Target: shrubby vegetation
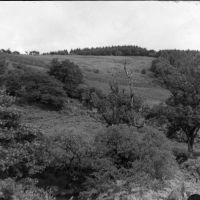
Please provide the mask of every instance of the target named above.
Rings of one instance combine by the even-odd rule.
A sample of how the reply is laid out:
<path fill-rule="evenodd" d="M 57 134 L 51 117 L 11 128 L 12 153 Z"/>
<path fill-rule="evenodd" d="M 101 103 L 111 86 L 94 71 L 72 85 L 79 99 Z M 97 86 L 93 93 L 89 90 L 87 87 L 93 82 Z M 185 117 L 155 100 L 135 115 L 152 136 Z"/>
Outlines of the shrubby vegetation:
<path fill-rule="evenodd" d="M 152 57 L 156 56 L 156 51 L 152 50 L 147 50 L 146 48 L 142 48 L 137 46 L 127 45 L 129 46 L 120 46 L 102 47 L 92 48 L 76 49 L 72 49 L 70 52 L 70 54 L 82 55 L 86 55 L 107 56 L 154 56 Z"/>
<path fill-rule="evenodd" d="M 51 66 L 49 71 L 49 75 L 53 76 L 58 80 L 64 84 L 64 88 L 68 95 L 72 97 L 75 95 L 77 86 L 81 83 L 82 83 L 83 77 L 82 73 L 79 67 L 79 66 L 68 60 L 65 60 L 60 62 L 56 59 L 53 59 L 51 63 Z"/>
<path fill-rule="evenodd" d="M 167 174 L 170 176 L 172 172 L 170 166 L 173 162 L 173 157 L 167 140 L 164 135 L 153 129 L 149 127 L 139 130 L 133 127 L 129 127 L 126 125 L 121 125 L 117 126 L 113 126 L 109 127 L 106 131 L 96 137 L 95 143 L 97 147 L 99 154 L 103 155 L 113 162 L 114 165 L 119 169 L 121 168 L 122 172 L 127 169 L 131 170 L 129 172 L 134 174 L 141 173 L 145 172 L 153 178 L 162 180 Z"/>
<path fill-rule="evenodd" d="M 118 180 L 125 181 L 129 186 L 129 182 L 133 182 L 147 187 L 151 187 L 151 183 L 156 180 L 161 183 L 165 178 L 169 178 L 173 176 L 173 171 L 175 164 L 172 152 L 164 135 L 150 128 L 141 130 L 125 125 L 115 125 L 101 131 L 95 138 L 94 142 L 88 142 L 81 137 L 72 135 L 57 137 L 54 144 L 59 146 L 63 153 L 61 154 L 57 154 L 57 161 L 54 166 L 49 172 L 50 173 L 58 174 L 55 179 L 59 180 L 63 186 L 72 191 L 74 195 L 79 194 L 79 198 L 87 199 L 88 198 L 96 199 L 102 192 L 106 192 L 115 186 Z M 144 177 L 148 177 L 148 182 Z M 63 177 L 67 181 L 63 182 Z"/>
<path fill-rule="evenodd" d="M 13 179 L 9 178 L 8 179 L 2 180 L 0 182 L 0 191 L 1 195 L 0 198 L 3 199 L 9 200 L 13 199 L 26 200 L 55 200 L 55 198 L 50 194 L 45 191 L 45 190 L 35 187 L 31 182 L 25 181 L 21 183 L 16 183 Z"/>
<path fill-rule="evenodd" d="M 193 149 L 194 141 L 197 136 L 200 126 L 199 122 L 200 110 L 199 111 L 200 103 L 200 81 L 199 83 L 200 72 L 197 61 L 200 56 L 196 53 L 191 52 L 167 51 L 164 55 L 160 55 L 163 56 L 153 62 L 151 70 L 160 78 L 167 89 L 171 92 L 171 96 L 166 100 L 166 104 L 160 107 L 157 111 L 150 115 L 160 119 L 160 116 L 165 117 L 167 121 L 168 131 L 168 136 L 170 137 L 177 136 L 180 132 L 184 133 L 185 137 L 185 141 L 188 145 L 188 151 L 191 156 L 193 153 Z M 193 58 L 191 55 L 194 54 Z"/>
<path fill-rule="evenodd" d="M 27 178 L 31 178 L 35 174 L 41 173 L 43 171 L 50 161 L 48 154 L 47 145 L 44 138 L 40 132 L 24 125 L 20 123 L 20 113 L 13 108 L 14 99 L 11 97 L 6 95 L 5 91 L 1 91 L 0 97 L 1 101 L 0 110 L 0 120 L 1 124 L 0 129 L 1 134 L 0 135 L 0 193 L 2 199 L 19 199 L 23 200 L 28 199 L 33 200 L 37 199 L 44 200 L 53 200 L 54 198 L 49 194 L 43 190 L 38 188 L 33 184 Z"/>
<path fill-rule="evenodd" d="M 93 87 L 87 87 L 89 86 L 83 87 L 81 87 L 81 86 L 77 88 L 77 95 L 73 97 L 80 99 L 79 100 L 83 103 L 82 104 L 85 106 L 90 109 L 94 108 L 99 109 L 101 108 L 103 101 L 104 98 L 106 97 L 101 90 Z"/>
<path fill-rule="evenodd" d="M 65 93 L 63 89 L 63 85 L 58 81 L 52 77 L 51 77 L 46 74 L 40 72 L 17 69 L 16 70 L 12 70 L 7 73 L 3 78 L 3 84 L 5 85 L 6 89 L 6 90 L 10 95 L 15 96 L 19 98 L 21 102 L 25 102 L 39 104 L 43 105 L 55 110 L 59 110 L 63 108 L 66 98 L 66 97 Z"/>
<path fill-rule="evenodd" d="M 110 92 L 102 101 L 99 108 L 99 111 L 108 125 L 117 124 L 127 124 L 139 127 L 141 126 L 142 127 L 143 126 L 144 118 L 143 119 L 146 109 L 146 108 L 143 102 L 140 98 L 133 94 L 132 95 L 124 91 L 120 91 L 120 90 L 117 83 L 115 82 L 114 82 L 110 84 L 110 88 L 111 90 Z"/>
<path fill-rule="evenodd" d="M 0 75 L 4 74 L 6 70 L 6 63 L 4 58 L 2 59 L 0 59 Z"/>
<path fill-rule="evenodd" d="M 6 94 L 4 90 L 0 96 L 1 107 L 5 109 L 10 109 L 7 113 L 13 113 L 14 117 L 17 113 L 17 120 L 5 112 L 0 110 L 1 131 L 0 138 L 0 146 L 1 150 L 0 163 L 0 190 L 3 196 L 16 196 L 23 200 L 27 198 L 32 199 L 49 200 L 53 199 L 52 195 L 59 195 L 62 191 L 66 197 L 77 196 L 81 199 L 89 198 L 96 199 L 103 190 L 105 192 L 116 186 L 117 180 L 122 180 L 129 184 L 129 181 L 133 181 L 137 184 L 144 184 L 144 172 L 148 179 L 146 183 L 150 187 L 152 181 L 156 180 L 159 182 L 171 177 L 174 164 L 174 159 L 167 140 L 164 135 L 151 128 L 147 128 L 139 129 L 125 125 L 117 125 L 103 129 L 95 136 L 94 140 L 89 141 L 81 136 L 67 134 L 58 136 L 53 136 L 49 138 L 36 129 L 23 125 L 20 119 L 20 113 L 13 108 L 14 99 Z M 48 194 L 48 188 L 53 192 Z M 9 128 L 5 122 L 9 122 Z"/>
<path fill-rule="evenodd" d="M 52 51 L 48 52 L 42 54 L 44 55 L 68 55 L 69 54 L 67 49 L 65 50 Z"/>

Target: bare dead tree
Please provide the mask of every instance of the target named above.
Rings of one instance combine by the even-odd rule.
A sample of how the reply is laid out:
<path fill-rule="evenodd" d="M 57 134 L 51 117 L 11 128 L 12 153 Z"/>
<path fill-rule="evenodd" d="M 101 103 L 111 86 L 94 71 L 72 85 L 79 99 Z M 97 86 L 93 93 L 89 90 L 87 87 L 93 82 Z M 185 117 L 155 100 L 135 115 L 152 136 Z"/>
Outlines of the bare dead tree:
<path fill-rule="evenodd" d="M 143 127 L 145 122 L 143 118 L 142 120 L 141 113 L 143 108 L 142 107 L 137 111 L 138 112 L 134 111 L 134 100 L 135 96 L 134 89 L 134 83 L 133 72 L 129 71 L 127 68 L 127 62 L 126 57 L 124 63 L 124 68 L 125 74 L 127 78 L 129 87 L 130 97 L 130 101 L 131 109 L 133 113 L 132 114 L 134 115 L 133 120 L 134 127 L 135 126 L 139 128 Z"/>

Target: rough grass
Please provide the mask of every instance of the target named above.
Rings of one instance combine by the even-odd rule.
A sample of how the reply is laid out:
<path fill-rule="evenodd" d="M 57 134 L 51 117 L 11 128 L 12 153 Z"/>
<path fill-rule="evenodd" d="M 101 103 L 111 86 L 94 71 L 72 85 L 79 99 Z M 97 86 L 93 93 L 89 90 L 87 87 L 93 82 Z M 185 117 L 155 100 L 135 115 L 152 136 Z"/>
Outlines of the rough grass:
<path fill-rule="evenodd" d="M 21 110 L 22 116 L 22 121 L 28 125 L 30 125 L 41 130 L 45 134 L 50 136 L 54 135 L 67 134 L 73 134 L 82 135 L 87 139 L 92 139 L 101 129 L 101 128 L 105 126 L 100 122 L 98 114 L 91 111 L 89 111 L 76 101 L 71 101 L 68 105 L 64 110 L 60 112 L 44 110 L 35 106 L 21 106 L 17 107 Z"/>

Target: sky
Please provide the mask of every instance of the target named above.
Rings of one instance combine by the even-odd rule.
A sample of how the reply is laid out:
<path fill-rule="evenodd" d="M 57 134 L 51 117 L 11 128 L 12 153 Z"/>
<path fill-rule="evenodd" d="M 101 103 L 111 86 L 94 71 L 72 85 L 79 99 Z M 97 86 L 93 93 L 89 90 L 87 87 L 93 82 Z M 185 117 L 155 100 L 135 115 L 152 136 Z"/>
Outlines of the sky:
<path fill-rule="evenodd" d="M 89 1 L 37 2 L 24 1 L 18 2 L 4 2 L 0 1 L 0 49 L 6 49 L 17 50 L 23 53 L 25 50 L 38 50 L 41 52 L 45 52 L 57 50 L 91 47 L 118 45 L 136 45 L 150 49 L 160 50 L 161 49 L 189 49 L 200 50 L 200 3 L 196 2 L 184 2 L 132 1 Z"/>

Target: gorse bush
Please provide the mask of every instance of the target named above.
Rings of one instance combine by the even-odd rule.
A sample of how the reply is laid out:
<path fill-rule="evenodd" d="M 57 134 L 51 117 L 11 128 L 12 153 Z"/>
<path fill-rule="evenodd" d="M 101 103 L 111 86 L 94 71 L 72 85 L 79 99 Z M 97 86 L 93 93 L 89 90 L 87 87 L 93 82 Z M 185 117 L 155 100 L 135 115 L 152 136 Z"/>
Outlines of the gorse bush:
<path fill-rule="evenodd" d="M 16 99 L 15 97 L 7 95 L 6 93 L 6 89 L 4 88 L 0 90 L 0 103 L 1 107 L 9 107 L 13 105 L 15 103 Z"/>
<path fill-rule="evenodd" d="M 40 189 L 31 184 L 29 185 L 20 183 L 16 183 L 13 179 L 9 178 L 10 179 L 1 180 L 0 183 L 0 197 L 1 199 L 10 200 L 14 199 L 19 200 L 55 200 L 55 198 L 53 196 L 42 189 Z"/>
<path fill-rule="evenodd" d="M 5 58 L 1 59 L 0 57 L 0 75 L 4 74 L 6 70 L 6 65 Z"/>
<path fill-rule="evenodd" d="M 146 74 L 146 69 L 142 69 L 141 72 L 141 74 Z"/>
<path fill-rule="evenodd" d="M 63 85 L 58 81 L 52 77 L 42 73 L 33 71 L 30 72 L 21 70 L 11 70 L 4 78 L 4 83 L 6 87 L 6 90 L 9 94 L 14 96 L 19 97 L 22 102 L 34 103 L 43 105 L 49 107 L 50 109 L 59 110 L 63 108 L 66 99 L 66 95 L 63 89 Z"/>
<path fill-rule="evenodd" d="M 95 108 L 100 109 L 102 102 L 102 101 L 105 97 L 105 96 L 102 91 L 93 87 L 81 87 L 83 88 L 78 88 L 78 98 L 83 104 L 85 106 L 91 109 L 91 108 Z"/>
<path fill-rule="evenodd" d="M 64 88 L 68 95 L 72 97 L 73 97 L 75 91 L 77 87 L 81 82 L 82 84 L 83 77 L 82 73 L 79 67 L 79 66 L 68 60 L 63 60 L 65 61 L 60 62 L 56 59 L 53 59 L 50 66 L 49 75 L 53 76 L 64 84 Z"/>
<path fill-rule="evenodd" d="M 197 159 L 189 159 L 185 162 L 182 164 L 182 167 L 189 172 L 192 177 L 196 179 L 196 182 L 200 177 L 200 160 L 199 158 Z"/>
<path fill-rule="evenodd" d="M 170 167 L 174 160 L 172 153 L 167 140 L 164 135 L 155 130 L 150 128 L 139 131 L 135 128 L 131 128 L 125 125 L 121 125 L 117 126 L 113 126 L 109 127 L 106 131 L 96 137 L 95 144 L 98 148 L 98 152 L 100 152 L 106 157 L 110 159 L 117 168 L 128 169 L 133 173 L 136 173 L 140 171 L 145 172 L 153 177 L 151 178 L 161 179 L 166 176 L 170 177 L 172 171 Z"/>
<path fill-rule="evenodd" d="M 110 85 L 110 89 L 111 89 L 110 93 L 100 102 L 99 111 L 108 125 L 117 124 L 126 124 L 135 126 L 140 127 L 142 127 L 144 123 L 144 115 L 147 110 L 147 106 L 145 106 L 142 100 L 138 96 L 134 95 L 135 94 L 131 95 L 130 94 L 120 90 L 117 84 L 118 83 L 115 83 Z"/>
<path fill-rule="evenodd" d="M 11 96 L 7 95 L 4 89 L 3 89 L 1 90 L 0 91 L 0 128 L 4 128 L 8 129 L 13 128 L 19 127 L 18 126 L 20 122 L 20 112 L 16 109 L 10 107 L 14 104 L 15 101 L 15 98 Z"/>
<path fill-rule="evenodd" d="M 0 178 L 16 177 L 17 178 L 27 177 L 42 170 L 47 164 L 51 157 L 48 157 L 47 144 L 46 140 L 38 130 L 26 126 L 20 123 L 21 121 L 21 117 L 20 112 L 17 111 L 12 107 L 4 103 L 6 98 L 10 101 L 10 97 L 4 93 L 0 93 L 0 99 L 4 99 L 4 100 L 0 108 Z"/>
<path fill-rule="evenodd" d="M 0 115 L 0 120 L 1 124 L 0 129 L 0 199 L 14 199 L 27 200 L 25 199 L 34 200 L 51 200 L 55 199 L 52 196 L 42 189 L 37 188 L 34 184 L 30 185 L 18 183 L 21 181 L 23 182 L 26 179 L 42 173 L 45 169 L 51 162 L 51 157 L 49 149 L 49 143 L 47 139 L 43 136 L 41 132 L 36 129 L 31 128 L 24 125 L 20 123 L 21 116 L 19 112 L 16 112 L 12 106 L 13 102 L 11 97 L 5 94 L 5 92 L 1 92 L 0 95 L 1 104 Z"/>
<path fill-rule="evenodd" d="M 89 198 L 96 199 L 102 193 L 104 193 L 116 187 L 116 183 L 118 180 L 125 181 L 126 185 L 133 184 L 139 185 L 150 188 L 155 187 L 155 184 L 159 185 L 165 179 L 173 177 L 174 169 L 176 165 L 170 146 L 168 145 L 168 141 L 164 135 L 149 127 L 138 130 L 136 127 L 129 127 L 126 125 L 114 125 L 105 129 L 95 137 L 92 153 L 88 154 L 91 161 L 87 163 L 91 170 L 85 183 L 86 187 L 81 193 L 82 200 Z"/>

